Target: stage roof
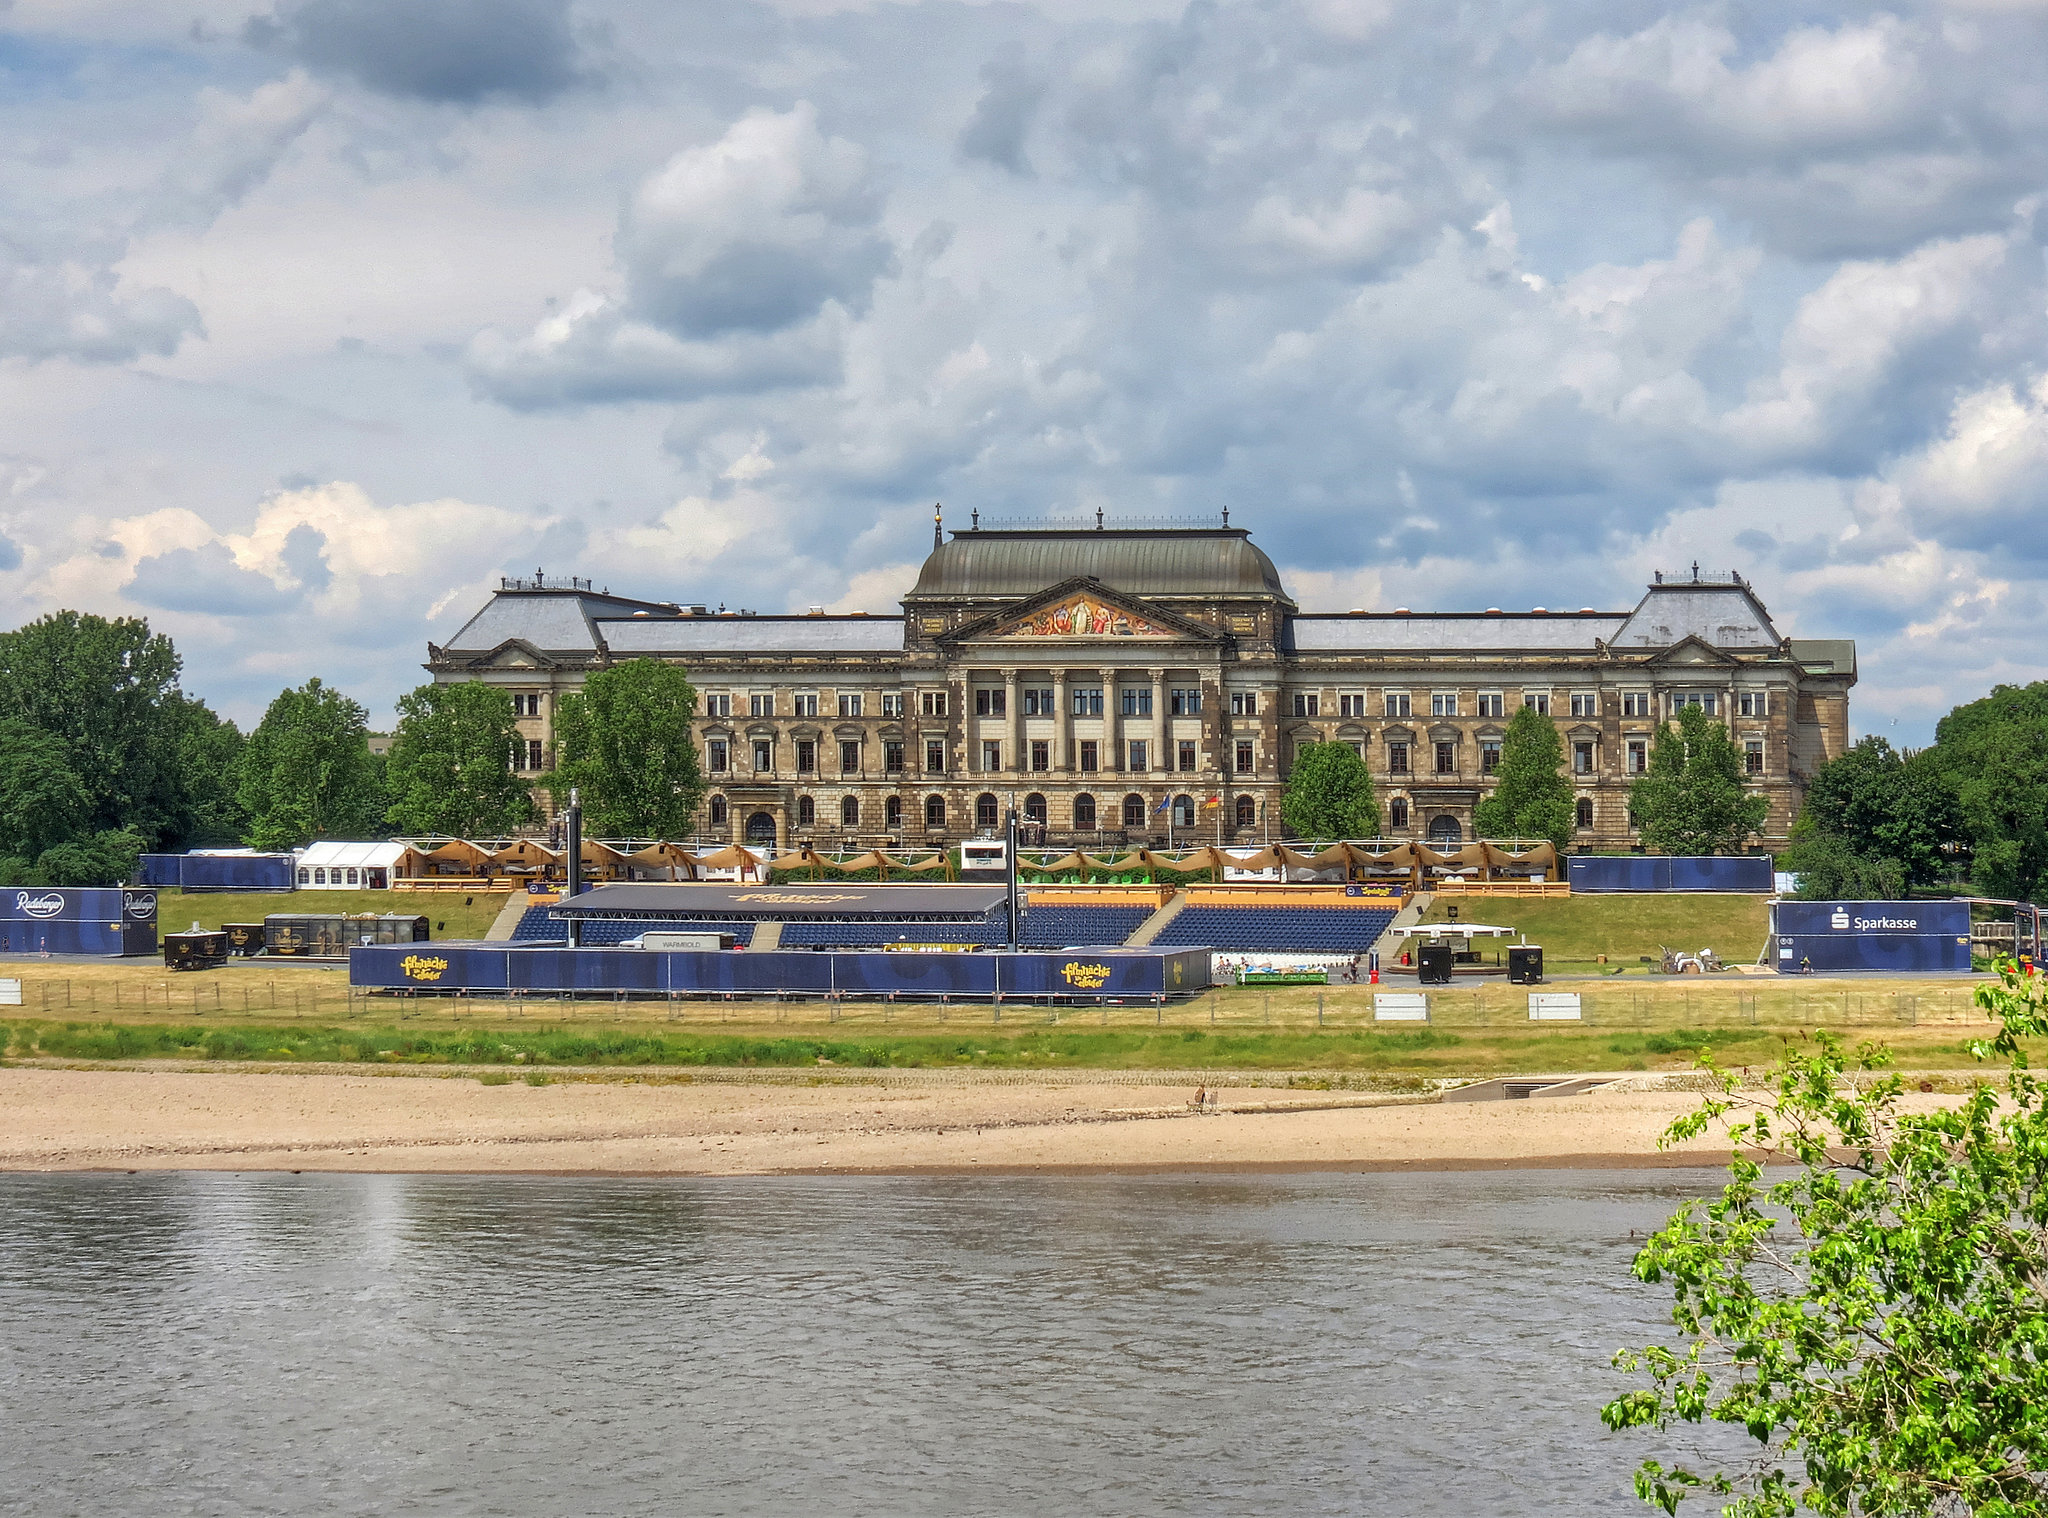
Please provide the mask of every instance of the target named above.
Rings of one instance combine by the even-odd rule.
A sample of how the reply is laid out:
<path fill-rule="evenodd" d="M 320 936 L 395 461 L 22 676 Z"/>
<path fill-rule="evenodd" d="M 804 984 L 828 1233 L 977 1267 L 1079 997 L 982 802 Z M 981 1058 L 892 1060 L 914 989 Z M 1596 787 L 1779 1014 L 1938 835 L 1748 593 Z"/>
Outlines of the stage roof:
<path fill-rule="evenodd" d="M 1002 906 L 1006 894 L 1000 885 L 914 885 L 812 884 L 758 885 L 649 883 L 599 886 L 555 905 L 550 912 L 557 918 L 638 918 L 672 920 L 758 921 L 848 920 L 859 921 L 982 921 Z"/>

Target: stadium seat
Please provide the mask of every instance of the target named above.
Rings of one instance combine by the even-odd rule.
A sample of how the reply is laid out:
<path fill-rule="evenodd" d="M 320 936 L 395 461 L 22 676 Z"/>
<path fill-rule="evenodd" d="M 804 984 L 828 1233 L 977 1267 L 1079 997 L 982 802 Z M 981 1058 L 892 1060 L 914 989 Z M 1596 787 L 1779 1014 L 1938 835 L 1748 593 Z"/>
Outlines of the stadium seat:
<path fill-rule="evenodd" d="M 1376 943 L 1396 914 L 1392 910 L 1340 907 L 1275 906 L 1188 906 L 1166 924 L 1154 946 L 1207 946 L 1218 949 L 1324 953 L 1363 953 Z"/>

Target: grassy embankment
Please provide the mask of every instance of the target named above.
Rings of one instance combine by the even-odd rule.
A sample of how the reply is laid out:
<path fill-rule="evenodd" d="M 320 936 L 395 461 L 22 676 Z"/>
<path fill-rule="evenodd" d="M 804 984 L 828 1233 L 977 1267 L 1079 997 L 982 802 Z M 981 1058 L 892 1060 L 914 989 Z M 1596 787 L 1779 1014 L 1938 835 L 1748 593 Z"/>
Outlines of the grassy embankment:
<path fill-rule="evenodd" d="M 1438 896 L 1422 919 L 1426 923 L 1446 922 L 1454 906 L 1461 921 L 1513 928 L 1530 943 L 1543 945 L 1546 974 L 1655 974 L 1663 945 L 1691 954 L 1710 946 L 1726 964 L 1754 963 L 1769 934 L 1768 904 L 1762 896 L 1671 893 L 1635 895 L 1589 895 L 1543 898 Z M 1515 939 L 1481 941 L 1490 962 L 1494 949 Z"/>
<path fill-rule="evenodd" d="M 506 901 L 505 892 L 322 891 L 310 890 L 282 893 L 191 893 L 167 889 L 158 893 L 159 933 L 183 932 L 196 922 L 202 929 L 213 930 L 228 922 L 260 922 L 271 913 L 409 914 L 429 917 L 434 938 L 481 939 Z"/>

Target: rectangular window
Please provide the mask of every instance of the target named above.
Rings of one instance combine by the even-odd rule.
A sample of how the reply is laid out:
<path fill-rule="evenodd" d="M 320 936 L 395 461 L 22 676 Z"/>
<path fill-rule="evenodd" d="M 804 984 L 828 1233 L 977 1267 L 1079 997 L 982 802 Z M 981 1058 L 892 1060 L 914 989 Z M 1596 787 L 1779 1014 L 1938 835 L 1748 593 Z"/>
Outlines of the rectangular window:
<path fill-rule="evenodd" d="M 1246 740 L 1240 740 L 1235 743 L 1235 772 L 1241 774 L 1251 774 L 1254 770 L 1254 742 Z"/>
<path fill-rule="evenodd" d="M 1127 717 L 1152 715 L 1152 691 L 1150 687 L 1125 687 L 1120 690 L 1120 713 Z"/>
<path fill-rule="evenodd" d="M 1477 715 L 1481 717 L 1499 718 L 1503 716 L 1503 693 L 1496 691 L 1480 693 L 1477 698 Z"/>
<path fill-rule="evenodd" d="M 1258 714 L 1258 697 L 1256 692 L 1239 691 L 1231 693 L 1231 712 L 1232 716 L 1252 717 Z"/>
<path fill-rule="evenodd" d="M 1758 776 L 1764 774 L 1764 743 L 1759 738 L 1745 741 L 1745 774 L 1752 776 Z"/>
<path fill-rule="evenodd" d="M 948 693 L 944 691 L 925 691 L 920 693 L 920 711 L 923 716 L 932 717 L 945 717 L 948 711 Z"/>
<path fill-rule="evenodd" d="M 729 769 L 729 745 L 726 739 L 710 740 L 707 746 L 708 752 L 708 768 L 715 773 L 723 773 Z"/>
<path fill-rule="evenodd" d="M 796 769 L 799 774 L 814 773 L 816 769 L 816 743 L 808 740 L 799 740 L 796 744 Z"/>
<path fill-rule="evenodd" d="M 1082 773 L 1092 774 L 1100 771 L 1098 740 L 1080 740 L 1079 745 L 1079 766 Z"/>
<path fill-rule="evenodd" d="M 1548 692 L 1524 692 L 1524 707 L 1532 709 L 1543 715 L 1550 715 L 1550 696 Z"/>
<path fill-rule="evenodd" d="M 1030 769 L 1035 772 L 1048 772 L 1050 768 L 1050 742 L 1046 740 L 1032 740 L 1030 744 Z"/>
<path fill-rule="evenodd" d="M 1389 816 L 1390 830 L 1398 833 L 1409 828 L 1409 804 L 1406 798 L 1395 797 L 1389 801 Z"/>
<path fill-rule="evenodd" d="M 1672 700 L 1673 715 L 1687 707 L 1699 707 L 1707 716 L 1715 716 L 1718 711 L 1718 693 L 1711 691 L 1691 691 L 1674 693 Z"/>
<path fill-rule="evenodd" d="M 1738 714 L 1744 717 L 1762 718 L 1768 715 L 1768 691 L 1746 691 L 1738 694 Z"/>
<path fill-rule="evenodd" d="M 758 772 L 770 772 L 773 768 L 773 740 L 757 739 L 753 743 L 753 768 Z"/>
<path fill-rule="evenodd" d="M 1480 742 L 1481 774 L 1490 775 L 1496 773 L 1499 767 L 1501 752 L 1501 741 L 1492 739 L 1487 739 Z"/>
<path fill-rule="evenodd" d="M 1147 740 L 1133 739 L 1128 741 L 1128 772 L 1141 773 L 1149 768 L 1148 760 L 1149 756 Z"/>
<path fill-rule="evenodd" d="M 838 715 L 843 718 L 851 717 L 855 718 L 863 716 L 863 694 L 843 692 L 837 696 Z"/>
<path fill-rule="evenodd" d="M 1343 717 L 1364 717 L 1368 715 L 1366 707 L 1366 697 L 1362 694 L 1348 693 L 1339 695 L 1339 715 Z"/>
<path fill-rule="evenodd" d="M 1573 692 L 1570 697 L 1570 714 L 1576 718 L 1592 718 L 1599 716 L 1599 699 L 1597 693 L 1589 692 Z"/>
<path fill-rule="evenodd" d="M 1391 774 L 1404 775 L 1409 774 L 1409 744 L 1405 741 L 1393 741 L 1388 744 L 1388 769 Z"/>
<path fill-rule="evenodd" d="M 945 742 L 941 739 L 934 738 L 926 740 L 924 748 L 924 767 L 926 773 L 939 774 L 945 772 Z"/>
<path fill-rule="evenodd" d="M 1201 692 L 1199 688 L 1177 688 L 1170 691 L 1170 714 L 1176 716 L 1198 716 L 1201 712 Z"/>
<path fill-rule="evenodd" d="M 1099 687 L 1076 687 L 1070 691 L 1072 715 L 1080 717 L 1101 717 L 1103 713 L 1103 690 Z"/>
<path fill-rule="evenodd" d="M 1000 740 L 984 740 L 981 745 L 981 769 L 986 772 L 1000 771 L 1002 767 L 1001 756 L 1002 746 Z"/>
<path fill-rule="evenodd" d="M 899 774 L 905 769 L 905 745 L 901 740 L 885 742 L 883 746 L 885 772 L 891 774 Z"/>
<path fill-rule="evenodd" d="M 1648 742 L 1644 740 L 1630 740 L 1627 745 L 1626 767 L 1628 773 L 1638 775 L 1645 773 L 1647 769 Z"/>
<path fill-rule="evenodd" d="M 1313 717 L 1319 715 L 1319 694 L 1312 692 L 1298 692 L 1293 695 L 1293 715 L 1297 717 Z"/>
<path fill-rule="evenodd" d="M 903 714 L 903 695 L 899 692 L 886 692 L 881 694 L 881 715 L 885 718 L 901 718 Z"/>
<path fill-rule="evenodd" d="M 1622 716 L 1644 718 L 1652 715 L 1651 694 L 1646 691 L 1629 691 L 1622 694 Z"/>
<path fill-rule="evenodd" d="M 1384 716 L 1405 718 L 1412 715 L 1412 707 L 1410 694 L 1405 692 L 1390 692 L 1383 692 Z"/>
<path fill-rule="evenodd" d="M 808 717 L 815 718 L 818 714 L 818 695 L 814 692 L 809 693 L 798 693 L 793 698 L 793 715 L 800 717 Z"/>
<path fill-rule="evenodd" d="M 998 716 L 1007 715 L 1007 689 L 982 687 L 975 690 L 975 712 L 977 716 Z"/>
<path fill-rule="evenodd" d="M 1178 768 L 1181 772 L 1194 772 L 1197 767 L 1197 745 L 1195 740 L 1182 739 L 1177 742 Z"/>
<path fill-rule="evenodd" d="M 705 716 L 715 718 L 731 718 L 731 695 L 727 693 L 710 694 L 705 697 Z"/>
<path fill-rule="evenodd" d="M 1456 773 L 1456 743 L 1451 741 L 1439 741 L 1434 744 L 1435 772 L 1440 775 L 1450 775 Z"/>
<path fill-rule="evenodd" d="M 756 718 L 774 716 L 774 697 L 772 692 L 757 692 L 749 695 L 749 715 Z"/>
<path fill-rule="evenodd" d="M 861 769 L 861 743 L 856 740 L 840 740 L 839 745 L 840 770 L 842 774 L 858 774 Z"/>
<path fill-rule="evenodd" d="M 1454 717 L 1458 715 L 1458 698 L 1456 692 L 1433 692 L 1431 699 L 1431 714 L 1436 717 Z"/>
<path fill-rule="evenodd" d="M 1591 775 L 1595 768 L 1595 744 L 1591 741 L 1580 740 L 1573 743 L 1573 773 L 1579 775 Z"/>
<path fill-rule="evenodd" d="M 527 754 L 527 769 L 537 771 L 544 768 L 544 742 L 539 739 L 529 739 L 526 744 Z"/>

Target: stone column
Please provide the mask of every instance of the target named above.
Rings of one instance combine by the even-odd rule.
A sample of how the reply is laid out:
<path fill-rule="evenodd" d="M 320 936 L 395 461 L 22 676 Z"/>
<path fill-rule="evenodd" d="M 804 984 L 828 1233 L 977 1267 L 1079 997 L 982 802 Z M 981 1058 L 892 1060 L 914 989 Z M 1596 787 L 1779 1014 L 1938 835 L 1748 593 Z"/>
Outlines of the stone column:
<path fill-rule="evenodd" d="M 1154 730 L 1152 769 L 1156 773 L 1162 770 L 1171 771 L 1172 762 L 1169 750 L 1172 742 L 1170 716 L 1167 697 L 1167 671 L 1154 668 L 1151 672 L 1153 694 Z"/>
<path fill-rule="evenodd" d="M 1055 773 L 1066 774 L 1070 769 L 1069 757 L 1071 729 L 1070 704 L 1066 670 L 1062 668 L 1054 672 L 1054 696 L 1055 706 L 1052 745 L 1052 766 Z"/>
<path fill-rule="evenodd" d="M 1121 776 L 1124 772 L 1125 756 L 1123 721 L 1121 711 L 1121 692 L 1116 669 L 1104 668 L 1100 673 L 1104 693 L 1105 711 L 1103 741 L 1111 751 L 1103 756 L 1106 772 Z M 1121 800 L 1119 796 L 1119 826 Z"/>
<path fill-rule="evenodd" d="M 1006 692 L 1005 746 L 1008 760 L 1006 768 L 1014 775 L 1025 768 L 1022 748 L 1024 729 L 1019 677 L 1019 672 L 1013 668 L 1003 670 Z"/>

